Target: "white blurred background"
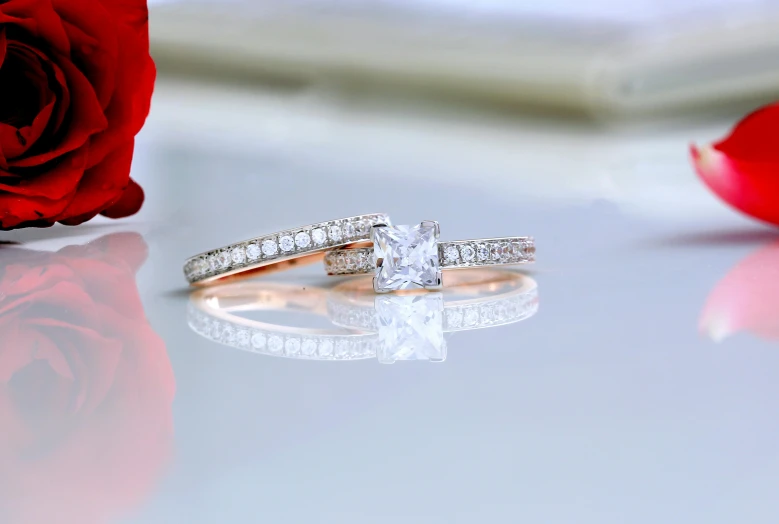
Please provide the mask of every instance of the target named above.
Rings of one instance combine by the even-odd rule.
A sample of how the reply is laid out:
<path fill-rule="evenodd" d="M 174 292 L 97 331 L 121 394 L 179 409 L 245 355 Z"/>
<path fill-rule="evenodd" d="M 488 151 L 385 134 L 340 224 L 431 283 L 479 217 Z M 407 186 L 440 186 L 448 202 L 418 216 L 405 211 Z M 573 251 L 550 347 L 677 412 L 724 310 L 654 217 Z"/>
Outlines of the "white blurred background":
<path fill-rule="evenodd" d="M 779 97 L 779 2 L 772 0 L 661 0 L 625 1 L 431 0 L 151 0 L 152 50 L 161 72 L 146 136 L 153 142 L 210 149 L 237 156 L 248 151 L 314 169 L 333 170 L 357 177 L 426 177 L 493 192 L 496 198 L 539 196 L 589 201 L 607 199 L 630 213 L 662 219 L 733 217 L 695 178 L 688 156 L 688 144 L 719 139 L 747 112 Z"/>
<path fill-rule="evenodd" d="M 212 74 L 264 75 L 310 82 L 367 86 L 384 89 L 413 89 L 438 94 L 451 94 L 521 104 L 600 114 L 632 115 L 695 108 L 774 95 L 779 85 L 779 4 L 772 0 L 649 0 L 626 2 L 613 0 L 577 1 L 486 0 L 477 2 L 462 0 L 210 0 L 158 1 L 153 14 L 155 51 L 162 63 Z"/>

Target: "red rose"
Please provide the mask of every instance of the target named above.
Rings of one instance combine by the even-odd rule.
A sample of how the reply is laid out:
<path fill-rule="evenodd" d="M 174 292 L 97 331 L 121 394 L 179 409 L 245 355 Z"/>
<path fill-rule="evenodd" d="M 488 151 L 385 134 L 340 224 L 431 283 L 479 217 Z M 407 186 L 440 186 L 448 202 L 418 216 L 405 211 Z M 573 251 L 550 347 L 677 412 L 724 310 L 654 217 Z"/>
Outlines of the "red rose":
<path fill-rule="evenodd" d="M 136 290 L 135 273 L 145 259 L 146 247 L 140 236 L 133 234 L 110 235 L 85 246 L 71 246 L 52 254 L 7 247 L 0 249 L 0 389 L 0 486 L 0 512 L 3 522 L 82 524 L 113 521 L 142 502 L 165 466 L 172 447 L 172 404 L 175 382 L 163 342 L 149 326 Z"/>
<path fill-rule="evenodd" d="M 763 108 L 749 115 L 736 126 L 730 136 L 717 143 L 702 147 L 692 146 L 692 158 L 698 174 L 711 190 L 731 206 L 748 215 L 766 222 L 779 225 L 779 104 L 774 104 Z"/>
<path fill-rule="evenodd" d="M 718 283 L 707 299 L 700 321 L 700 328 L 703 333 L 718 342 L 739 331 L 748 331 L 764 339 L 779 341 L 779 241 L 762 248 L 739 263 Z"/>
<path fill-rule="evenodd" d="M 148 114 L 156 71 L 149 53 L 147 0 L 9 0 L 0 4 L 0 143 L 0 229 L 51 225 L 56 222 L 71 225 L 79 224 L 101 213 L 112 218 L 127 216 L 138 211 L 143 201 L 143 191 L 129 176 L 135 138 Z"/>

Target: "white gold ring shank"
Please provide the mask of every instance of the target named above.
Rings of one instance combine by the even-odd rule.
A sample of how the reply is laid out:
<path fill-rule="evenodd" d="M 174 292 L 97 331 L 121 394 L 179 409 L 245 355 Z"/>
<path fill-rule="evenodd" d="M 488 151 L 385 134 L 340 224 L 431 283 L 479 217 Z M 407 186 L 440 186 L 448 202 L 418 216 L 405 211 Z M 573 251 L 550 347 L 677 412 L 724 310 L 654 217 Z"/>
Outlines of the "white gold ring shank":
<path fill-rule="evenodd" d="M 441 269 L 464 269 L 478 267 L 493 267 L 497 265 L 508 265 L 527 264 L 535 262 L 535 243 L 531 237 L 506 237 L 502 238 L 438 242 L 440 265 Z M 373 274 L 378 268 L 373 246 L 363 248 L 346 248 L 330 250 L 326 253 L 324 261 L 327 274 L 332 276 Z"/>

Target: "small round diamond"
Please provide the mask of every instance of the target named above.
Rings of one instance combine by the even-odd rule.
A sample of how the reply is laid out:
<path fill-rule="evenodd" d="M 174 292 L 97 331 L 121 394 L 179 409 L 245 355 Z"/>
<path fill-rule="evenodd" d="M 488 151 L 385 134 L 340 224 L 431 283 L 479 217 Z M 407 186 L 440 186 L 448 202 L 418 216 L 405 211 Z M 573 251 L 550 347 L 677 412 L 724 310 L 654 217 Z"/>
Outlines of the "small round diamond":
<path fill-rule="evenodd" d="M 502 243 L 500 246 L 500 256 L 502 261 L 508 261 L 511 257 L 511 248 L 509 243 Z"/>
<path fill-rule="evenodd" d="M 271 352 L 278 353 L 283 349 L 284 345 L 283 339 L 279 336 L 275 335 L 271 335 L 268 340 L 268 348 Z"/>
<path fill-rule="evenodd" d="M 447 262 L 456 262 L 459 257 L 459 253 L 457 247 L 452 245 L 446 247 L 444 252 L 444 256 Z"/>
<path fill-rule="evenodd" d="M 243 264 L 246 258 L 246 251 L 242 246 L 238 246 L 233 249 L 231 253 L 231 257 L 234 264 Z"/>
<path fill-rule="evenodd" d="M 335 351 L 335 356 L 338 358 L 347 358 L 349 350 L 349 345 L 348 341 L 344 340 L 340 340 L 336 342 Z"/>
<path fill-rule="evenodd" d="M 463 260 L 467 262 L 473 261 L 476 255 L 475 251 L 473 247 L 468 245 L 464 245 L 466 246 L 462 246 L 460 251 Z"/>
<path fill-rule="evenodd" d="M 237 333 L 237 337 L 236 337 L 239 345 L 244 346 L 248 346 L 250 343 L 250 334 L 248 330 L 242 329 L 244 330 L 239 330 Z"/>
<path fill-rule="evenodd" d="M 477 254 L 478 260 L 483 261 L 489 259 L 490 255 L 490 251 L 487 245 L 483 244 L 479 244 L 477 251 Z"/>
<path fill-rule="evenodd" d="M 207 259 L 199 258 L 192 262 L 191 271 L 191 277 L 196 278 L 204 275 L 208 270 L 208 264 Z"/>
<path fill-rule="evenodd" d="M 231 345 L 235 343 L 236 335 L 235 331 L 232 327 L 228 326 L 222 331 L 221 339 L 225 344 Z"/>
<path fill-rule="evenodd" d="M 364 252 L 360 252 L 358 256 L 358 258 L 357 262 L 358 268 L 363 269 L 367 267 L 368 265 L 368 257 Z"/>
<path fill-rule="evenodd" d="M 462 326 L 463 318 L 463 313 L 461 309 L 453 309 L 446 312 L 446 316 L 447 322 L 449 327 L 454 328 L 458 328 Z"/>
<path fill-rule="evenodd" d="M 227 269 L 230 265 L 232 260 L 229 252 L 225 251 L 221 251 L 217 256 L 217 261 L 218 269 Z"/>
<path fill-rule="evenodd" d="M 332 356 L 334 350 L 334 346 L 332 340 L 324 340 L 320 343 L 319 350 L 319 355 L 323 357 L 328 357 Z"/>
<path fill-rule="evenodd" d="M 285 235 L 279 238 L 279 244 L 283 252 L 289 252 L 293 250 L 295 243 L 291 235 Z"/>
<path fill-rule="evenodd" d="M 366 236 L 369 234 L 371 227 L 371 222 L 364 220 L 358 222 L 356 227 L 358 235 L 362 236 Z"/>
<path fill-rule="evenodd" d="M 504 252 L 504 244 L 495 243 L 491 245 L 491 256 L 492 260 L 497 261 L 503 259 L 505 255 Z"/>
<path fill-rule="evenodd" d="M 340 242 L 342 238 L 342 232 L 340 227 L 336 225 L 331 225 L 328 229 L 329 236 L 332 241 L 336 242 Z"/>
<path fill-rule="evenodd" d="M 473 308 L 465 311 L 464 316 L 464 322 L 466 326 L 474 326 L 478 324 L 479 318 L 479 314 L 477 309 Z"/>
<path fill-rule="evenodd" d="M 306 232 L 298 232 L 295 237 L 295 244 L 300 248 L 305 248 L 309 246 L 311 242 L 311 236 Z"/>
<path fill-rule="evenodd" d="M 320 228 L 316 228 L 311 231 L 311 236 L 313 241 L 315 245 L 321 245 L 325 243 L 326 239 L 326 234 L 324 230 Z"/>
<path fill-rule="evenodd" d="M 192 260 L 190 267 L 189 272 L 192 277 L 198 277 L 204 273 L 204 269 L 207 270 L 207 263 L 205 267 L 203 265 L 203 259 L 199 258 L 193 261 Z"/>
<path fill-rule="evenodd" d="M 497 304 L 494 309 L 495 315 L 495 320 L 499 322 L 506 321 L 508 314 L 506 306 L 503 304 Z"/>
<path fill-rule="evenodd" d="M 261 349 L 265 347 L 266 343 L 266 336 L 262 333 L 255 333 L 251 338 L 251 345 L 256 349 Z"/>
<path fill-rule="evenodd" d="M 246 256 L 248 260 L 253 261 L 259 259 L 261 255 L 260 247 L 256 244 L 252 243 L 246 247 Z"/>
<path fill-rule="evenodd" d="M 299 339 L 295 338 L 291 338 L 286 341 L 285 346 L 285 351 L 287 355 L 294 355 L 299 352 L 301 347 L 301 343 Z"/>
<path fill-rule="evenodd" d="M 262 242 L 262 251 L 265 256 L 269 257 L 275 255 L 278 251 L 278 247 L 275 241 L 271 239 L 267 239 Z"/>
<path fill-rule="evenodd" d="M 353 238 L 356 234 L 356 230 L 353 224 L 351 223 L 346 223 L 343 228 L 343 233 L 346 238 Z"/>
<path fill-rule="evenodd" d="M 480 308 L 480 317 L 483 322 L 492 322 L 494 319 L 494 310 L 490 305 L 485 305 Z"/>
<path fill-rule="evenodd" d="M 317 344 L 315 340 L 309 339 L 305 339 L 301 346 L 301 351 L 303 355 L 311 356 L 316 352 Z"/>

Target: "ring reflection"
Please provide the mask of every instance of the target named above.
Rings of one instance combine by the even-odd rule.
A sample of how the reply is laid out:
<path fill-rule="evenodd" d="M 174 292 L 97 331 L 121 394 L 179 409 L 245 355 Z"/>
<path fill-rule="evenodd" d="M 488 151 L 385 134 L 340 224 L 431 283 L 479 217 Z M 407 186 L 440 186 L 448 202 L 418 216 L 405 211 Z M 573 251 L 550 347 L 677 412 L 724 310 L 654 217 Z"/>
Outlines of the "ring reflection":
<path fill-rule="evenodd" d="M 537 284 L 533 279 L 518 273 L 494 270 L 478 270 L 457 278 L 457 285 L 442 292 L 431 293 L 427 292 L 392 295 L 375 295 L 368 279 L 357 279 L 345 282 L 331 289 L 301 287 L 285 284 L 261 282 L 232 284 L 199 290 L 192 294 L 188 310 L 188 322 L 191 329 L 203 337 L 223 345 L 255 353 L 279 357 L 315 360 L 355 360 L 375 358 L 384 363 L 406 360 L 444 361 L 448 347 L 443 333 L 495 327 L 521 321 L 533 316 L 538 310 Z M 325 329 L 292 326 L 286 323 L 271 323 L 266 320 L 272 312 L 293 312 L 314 314 L 328 319 L 333 326 Z M 252 313 L 264 319 L 258 320 L 241 315 Z"/>

